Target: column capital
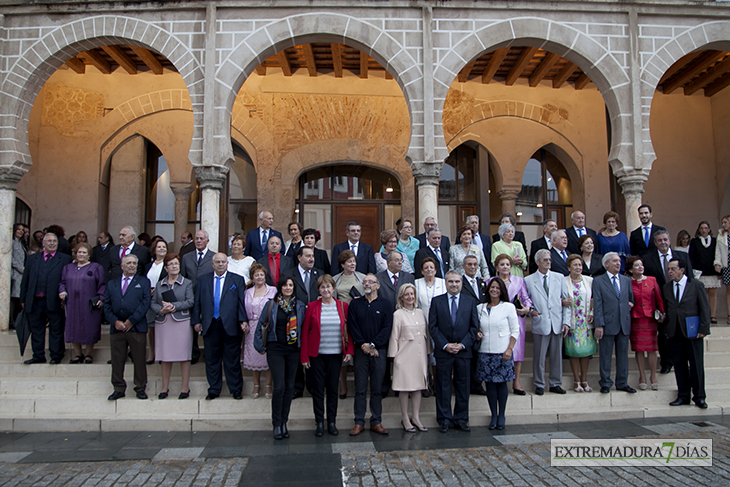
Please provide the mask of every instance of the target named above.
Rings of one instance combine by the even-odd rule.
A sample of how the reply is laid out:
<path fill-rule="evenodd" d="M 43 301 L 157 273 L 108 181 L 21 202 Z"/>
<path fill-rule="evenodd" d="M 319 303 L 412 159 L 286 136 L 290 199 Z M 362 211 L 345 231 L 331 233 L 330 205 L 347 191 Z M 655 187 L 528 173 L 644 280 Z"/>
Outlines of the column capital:
<path fill-rule="evenodd" d="M 640 195 L 644 193 L 644 185 L 648 179 L 648 174 L 642 170 L 624 170 L 615 175 L 619 184 L 622 188 L 623 196 Z"/>
<path fill-rule="evenodd" d="M 210 189 L 221 190 L 226 178 L 229 168 L 225 166 L 197 166 L 195 169 L 196 177 L 200 185 L 200 189 Z"/>
<path fill-rule="evenodd" d="M 17 185 L 23 176 L 24 172 L 13 166 L 8 167 L 0 167 L 0 189 L 10 190 L 14 191 L 17 189 Z"/>
<path fill-rule="evenodd" d="M 499 191 L 498 189 L 498 194 L 501 200 L 516 200 L 521 192 L 521 186 L 513 185 L 504 185 Z"/>
<path fill-rule="evenodd" d="M 420 162 L 418 163 L 414 163 L 412 171 L 415 179 L 416 186 L 419 188 L 426 186 L 438 186 L 443 162 Z"/>
<path fill-rule="evenodd" d="M 171 192 L 172 191 L 176 198 L 188 198 L 196 188 L 188 183 L 170 183 Z"/>

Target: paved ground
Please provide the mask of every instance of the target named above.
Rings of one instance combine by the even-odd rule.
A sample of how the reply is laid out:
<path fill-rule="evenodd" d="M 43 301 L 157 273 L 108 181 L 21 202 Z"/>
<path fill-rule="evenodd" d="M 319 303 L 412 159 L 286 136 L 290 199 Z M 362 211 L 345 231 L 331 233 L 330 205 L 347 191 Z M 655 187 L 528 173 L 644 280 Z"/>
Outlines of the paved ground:
<path fill-rule="evenodd" d="M 1 434 L 0 439 L 0 486 L 251 486 L 377 486 L 384 485 L 407 486 L 514 486 L 611 485 L 616 486 L 699 485 L 718 487 L 730 484 L 730 418 L 704 416 L 700 418 L 666 418 L 544 425 L 508 426 L 503 432 L 491 432 L 484 428 L 473 428 L 471 434 L 458 431 L 409 434 L 398 430 L 385 437 L 366 432 L 354 439 L 345 433 L 337 437 L 315 438 L 312 432 L 295 431 L 290 440 L 274 441 L 269 431 L 204 433 L 145 432 Z M 619 438 L 624 437 L 713 438 L 713 468 L 559 468 L 549 466 L 550 438 Z"/>

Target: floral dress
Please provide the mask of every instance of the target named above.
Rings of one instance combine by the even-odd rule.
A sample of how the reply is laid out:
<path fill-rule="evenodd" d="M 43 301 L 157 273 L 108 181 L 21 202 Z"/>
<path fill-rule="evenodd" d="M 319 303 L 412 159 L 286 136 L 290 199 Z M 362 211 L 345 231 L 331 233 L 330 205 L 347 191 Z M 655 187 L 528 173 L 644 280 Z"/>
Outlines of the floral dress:
<path fill-rule="evenodd" d="M 583 276 L 583 281 L 576 283 L 570 282 L 569 288 L 572 292 L 571 317 L 571 328 L 564 340 L 565 350 L 565 354 L 570 357 L 587 357 L 593 354 L 597 353 L 597 342 L 594 336 L 593 330 L 588 321 L 590 306 L 590 294 L 589 287 L 591 283 L 587 282 L 590 278 Z M 566 280 L 571 278 L 568 275 Z"/>

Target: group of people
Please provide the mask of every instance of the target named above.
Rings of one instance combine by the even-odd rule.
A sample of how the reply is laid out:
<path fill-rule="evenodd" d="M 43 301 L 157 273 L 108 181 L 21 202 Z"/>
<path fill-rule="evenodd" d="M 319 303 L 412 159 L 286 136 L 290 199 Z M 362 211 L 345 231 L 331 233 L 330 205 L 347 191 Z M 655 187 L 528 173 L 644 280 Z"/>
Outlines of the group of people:
<path fill-rule="evenodd" d="M 639 365 L 639 389 L 657 389 L 658 350 L 662 374 L 675 369 L 679 397 L 671 405 L 691 403 L 705 409 L 702 339 L 716 320 L 717 289 L 723 284 L 730 290 L 730 216 L 722 219 L 723 232 L 713 238 L 709 223 L 701 221 L 695 238 L 672 250 L 668 231 L 653 223 L 649 205 L 639 207 L 641 225 L 628 236 L 617 230 L 619 215 L 609 211 L 599 232 L 585 227 L 585 214 L 575 210 L 570 228 L 560 230 L 552 219 L 543 223 L 543 237 L 531 242 L 528 259 L 524 233 L 516 231 L 513 215 L 501 215 L 498 233 L 490 238 L 479 233 L 479 216 L 468 216 L 453 246 L 431 217 L 425 220 L 423 233 L 414 237 L 412 221 L 402 219 L 395 230 L 382 231 L 380 250 L 361 241 L 362 226 L 350 221 L 345 230 L 347 240 L 333 247 L 331 264 L 326 252 L 315 247 L 320 233 L 294 222 L 288 225 L 289 240 L 273 229 L 273 214 L 265 211 L 259 215 L 260 227 L 230 239 L 230 255 L 209 250 L 206 230 L 181 235 L 181 252 L 173 254 L 160 236 L 141 243 L 132 227 L 121 228 L 116 246 L 109 232 L 101 232 L 93 249 L 79 231 L 73 254 L 58 225 L 42 232 L 38 252 L 25 245 L 29 229 L 16 224 L 13 246 L 13 297 L 23 309 L 31 329 L 33 356 L 26 363 L 45 363 L 45 330 L 48 323 L 51 364 L 63 360 L 66 342 L 74 345 L 73 363 L 91 363 L 104 321 L 110 325 L 113 401 L 125 396 L 124 366 L 128 355 L 133 359 L 135 396 L 146 400 L 147 364 L 161 361 L 163 382 L 159 400 L 168 396 L 173 362 L 181 363 L 182 388 L 178 399 L 189 398 L 190 367 L 200 358 L 198 334 L 203 335 L 209 401 L 221 396 L 223 372 L 232 397 L 242 399 L 242 367 L 253 371 L 253 398 L 259 398 L 265 373 L 265 397 L 270 398 L 275 439 L 289 438 L 287 424 L 292 400 L 307 389 L 312 395 L 316 435 L 337 434 L 338 399 L 347 396 L 346 366 L 354 367 L 355 392 L 353 437 L 364 430 L 369 388 L 370 431 L 389 434 L 382 424 L 382 399 L 391 389 L 399 394 L 402 427 L 408 432 L 427 431 L 420 418 L 421 398 L 432 392 L 435 396 L 439 428 L 443 433 L 452 428 L 468 431 L 469 393 L 486 395 L 492 414 L 490 429 L 504 429 L 509 382 L 515 395 L 527 394 L 519 379 L 525 354 L 526 317 L 531 316 L 534 349 L 533 374 L 534 392 L 565 394 L 562 384 L 562 355 L 569 357 L 576 392 L 592 392 L 587 378 L 589 358 L 600 350 L 600 391 L 637 392 L 628 383 L 628 343 Z M 611 357 L 616 354 L 615 383 L 611 378 Z M 545 380 L 545 361 L 551 365 L 547 384 Z M 648 357 L 649 381 L 644 370 Z"/>

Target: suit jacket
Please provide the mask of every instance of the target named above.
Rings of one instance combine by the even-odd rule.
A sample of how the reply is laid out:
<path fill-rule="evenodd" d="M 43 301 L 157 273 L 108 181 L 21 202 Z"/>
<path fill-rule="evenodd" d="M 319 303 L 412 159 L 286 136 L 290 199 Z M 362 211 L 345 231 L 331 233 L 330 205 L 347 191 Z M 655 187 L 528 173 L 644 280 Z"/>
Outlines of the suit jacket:
<path fill-rule="evenodd" d="M 212 262 L 215 252 L 207 248 L 199 266 L 197 261 L 198 255 L 196 248 L 195 251 L 191 252 L 182 257 L 181 268 L 180 274 L 184 277 L 192 281 L 194 289 L 199 278 L 206 274 L 213 273 Z"/>
<path fill-rule="evenodd" d="M 671 338 L 677 335 L 687 338 L 686 318 L 692 316 L 700 316 L 700 325 L 698 333 L 706 335 L 710 335 L 710 310 L 708 298 L 704 288 L 704 284 L 698 280 L 687 280 L 684 292 L 678 304 L 673 287 L 675 282 L 669 281 L 663 288 L 665 297 L 664 299 L 667 312 L 667 319 L 665 323 L 665 332 L 667 336 Z"/>
<path fill-rule="evenodd" d="M 248 321 L 244 303 L 244 291 L 245 283 L 242 277 L 231 272 L 227 272 L 221 289 L 220 304 L 220 318 L 227 335 L 232 337 L 240 336 L 242 332 L 239 323 Z M 214 305 L 214 278 L 215 274 L 211 272 L 199 276 L 195 292 L 193 311 L 191 319 L 191 325 L 202 324 L 202 336 L 206 335 L 213 319 Z"/>
<path fill-rule="evenodd" d="M 597 277 L 593 281 L 592 291 L 593 295 L 594 327 L 604 327 L 604 335 L 618 335 L 621 331 L 626 335 L 630 335 L 631 325 L 631 310 L 630 303 L 634 304 L 634 298 L 631 279 L 624 275 L 619 275 L 620 296 L 616 295 L 611 276 L 608 272 Z"/>
<path fill-rule="evenodd" d="M 515 230 L 515 235 L 513 240 L 520 242 L 523 246 L 523 249 L 527 250 L 526 242 L 524 232 L 518 231 Z M 498 241 L 501 240 L 498 233 L 492 235 L 492 241 L 493 243 Z"/>
<path fill-rule="evenodd" d="M 323 271 L 314 267 L 311 269 L 310 276 L 310 282 L 309 299 L 307 296 L 307 291 L 299 271 L 299 267 L 298 265 L 291 270 L 291 275 L 295 284 L 295 297 L 301 302 L 307 304 L 315 300 L 319 297 L 319 292 L 317 286 L 317 281 L 320 276 L 324 275 Z"/>
<path fill-rule="evenodd" d="M 538 250 L 543 249 L 550 250 L 547 242 L 544 237 L 544 236 L 531 242 L 530 248 L 529 259 L 529 264 L 528 269 L 530 274 L 536 273 L 538 268 L 535 260 L 535 256 Z"/>
<path fill-rule="evenodd" d="M 577 233 L 572 225 L 565 229 L 566 234 L 568 239 L 568 243 L 567 250 L 570 254 L 574 253 L 579 255 L 581 253 L 578 245 L 579 238 Z M 594 238 L 594 242 L 597 242 L 596 238 L 597 238 L 596 232 L 594 230 L 587 227 L 584 227 L 587 235 L 590 235 Z"/>
<path fill-rule="evenodd" d="M 329 259 L 326 251 L 315 247 L 314 250 L 314 259 L 315 257 L 314 267 L 321 270 L 326 274 L 330 274 L 331 276 L 330 270 L 331 268 Z"/>
<path fill-rule="evenodd" d="M 462 278 L 462 289 L 461 294 L 464 295 L 465 294 L 475 299 L 478 303 L 482 303 L 486 302 L 487 298 L 487 289 L 486 284 L 481 278 L 477 277 L 476 278 L 479 290 L 479 295 L 476 294 L 472 286 L 465 275 Z"/>
<path fill-rule="evenodd" d="M 188 253 L 196 249 L 195 248 L 194 241 L 190 240 L 188 243 L 181 247 L 180 252 L 179 250 L 178 254 L 181 258 Z"/>
<path fill-rule="evenodd" d="M 264 256 L 269 250 L 261 247 L 261 241 L 260 226 L 247 232 L 246 237 L 246 246 L 243 253 L 248 256 L 252 256 L 256 260 L 257 260 Z M 283 248 L 284 240 L 282 234 L 271 228 L 269 230 L 269 239 L 273 236 L 278 236 L 281 241 Z"/>
<path fill-rule="evenodd" d="M 66 254 L 57 251 L 53 257 L 46 262 L 44 260 L 44 254 L 42 250 L 34 254 L 28 256 L 25 266 L 20 288 L 20 302 L 24 304 L 24 309 L 27 314 L 31 312 L 35 296 L 42 292 L 45 294 L 47 310 L 54 312 L 60 310 L 59 287 L 61 279 L 63 267 L 72 262 L 71 257 Z M 41 278 L 43 272 L 45 275 L 45 285 L 42 285 Z"/>
<path fill-rule="evenodd" d="M 582 274 L 588 276 L 595 277 L 602 274 L 606 272 L 605 268 L 603 267 L 602 260 L 602 255 L 594 252 L 591 257 L 590 266 L 586 265 L 583 260 L 583 269 Z"/>
<path fill-rule="evenodd" d="M 442 234 L 441 245 L 442 249 L 445 247 L 447 253 L 451 245 L 450 242 L 449 237 Z M 424 248 L 427 244 L 426 233 L 423 233 L 416 236 L 420 243 L 420 249 Z"/>
<path fill-rule="evenodd" d="M 560 273 L 565 276 L 569 276 L 570 272 L 567 266 L 566 262 L 560 254 L 555 248 L 550 249 L 551 255 L 551 271 Z M 566 248 L 565 252 L 570 255 L 567 248 Z"/>
<path fill-rule="evenodd" d="M 539 271 L 524 278 L 534 310 L 542 314 L 532 317 L 532 334 L 545 336 L 553 333 L 557 334 L 561 333 L 563 324 L 570 326 L 570 307 L 563 307 L 561 299 L 570 297 L 566 283 L 563 275 L 552 271 L 548 271 L 548 280 L 549 298 L 546 293 L 543 284 L 543 276 Z"/>
<path fill-rule="evenodd" d="M 120 254 L 121 249 L 121 245 L 115 245 L 109 252 L 109 265 L 107 275 L 107 281 L 120 277 L 122 274 Z M 149 249 L 135 242 L 130 252 L 138 257 L 137 275 L 145 275 L 145 267 L 150 260 Z"/>
<path fill-rule="evenodd" d="M 645 243 L 643 234 L 642 225 L 631 232 L 629 240 L 632 255 L 640 255 L 646 252 L 650 249 L 654 250 L 656 247 L 654 241 L 654 237 L 657 232 L 661 230 L 667 230 L 663 227 L 652 223 L 651 230 L 648 249 Z"/>
<path fill-rule="evenodd" d="M 122 295 L 122 276 L 110 280 L 107 284 L 105 297 L 103 305 L 104 314 L 107 321 L 111 325 L 109 334 L 122 333 L 115 328 L 114 324 L 116 320 L 124 321 L 129 320 L 134 326 L 128 331 L 146 333 L 148 325 L 146 315 L 151 303 L 151 290 L 149 281 L 146 277 L 135 274 L 130 281 L 124 295 Z"/>
<path fill-rule="evenodd" d="M 450 310 L 450 294 L 446 293 L 433 298 L 429 312 L 429 330 L 435 343 L 434 352 L 435 357 L 449 357 L 453 355 L 442 349 L 449 343 L 461 343 L 466 347 L 455 355 L 459 357 L 471 358 L 479 326 L 477 311 L 477 301 L 469 296 L 460 294 L 455 326 L 452 322 Z"/>
<path fill-rule="evenodd" d="M 167 278 L 168 274 L 166 269 L 164 265 L 163 264 L 158 281 L 160 281 L 166 278 Z M 146 277 L 148 273 L 152 266 L 154 262 L 155 261 L 151 260 L 144 266 L 144 274 Z"/>
<path fill-rule="evenodd" d="M 356 271 L 365 274 L 377 274 L 377 269 L 374 257 L 374 250 L 372 246 L 363 242 L 358 242 L 358 249 Z M 339 255 L 345 250 L 349 250 L 350 246 L 349 240 L 336 245 L 332 251 L 332 256 L 331 273 L 333 276 L 342 272 L 342 267 L 337 260 Z"/>
<path fill-rule="evenodd" d="M 431 257 L 437 261 L 436 272 L 436 277 L 445 278 L 438 264 L 439 259 L 437 258 L 435 253 L 431 250 L 430 246 L 425 246 L 418 250 L 414 258 L 414 267 L 415 277 L 419 278 L 423 277 L 421 270 L 421 265 L 424 259 L 428 257 Z M 450 263 L 450 256 L 448 248 L 444 246 L 443 239 L 440 248 L 445 272 L 448 272 Z"/>
<path fill-rule="evenodd" d="M 292 275 L 292 271 L 296 266 L 295 262 L 290 258 L 284 255 L 283 252 L 280 252 L 279 269 L 279 273 L 280 277 Z M 278 284 L 272 280 L 268 252 L 256 262 L 264 266 L 267 275 L 266 278 L 266 283 L 271 286 L 275 286 Z"/>
<path fill-rule="evenodd" d="M 394 309 L 396 308 L 397 300 L 397 290 L 394 286 L 392 281 L 389 276 L 387 269 L 377 274 L 380 283 L 380 287 L 378 291 L 378 295 L 386 299 L 390 302 Z M 415 284 L 415 280 L 412 274 L 402 271 L 398 272 L 398 290 L 405 284 L 408 283 Z"/>
<path fill-rule="evenodd" d="M 657 249 L 655 248 L 644 253 L 641 258 L 645 268 L 645 274 L 654 277 L 657 281 L 658 285 L 663 289 L 667 281 L 663 269 L 660 257 Z M 677 257 L 681 263 L 685 268 L 685 274 L 689 280 L 692 280 L 692 267 L 687 253 L 679 251 L 672 250 L 672 257 Z"/>
<path fill-rule="evenodd" d="M 106 275 L 108 275 L 108 270 L 110 266 L 111 251 L 115 246 L 109 243 L 104 250 L 101 245 L 96 245 L 92 250 L 91 261 L 100 264 L 105 271 Z"/>
<path fill-rule="evenodd" d="M 172 290 L 175 295 L 175 301 L 172 302 L 176 309 L 172 314 L 173 321 L 184 321 L 190 319 L 191 310 L 194 304 L 194 296 L 192 282 L 179 275 Z M 160 278 L 155 288 L 150 306 L 151 311 L 155 314 L 155 322 L 162 323 L 165 319 L 165 315 L 160 315 L 163 301 L 162 294 L 171 289 L 167 279 Z"/>

